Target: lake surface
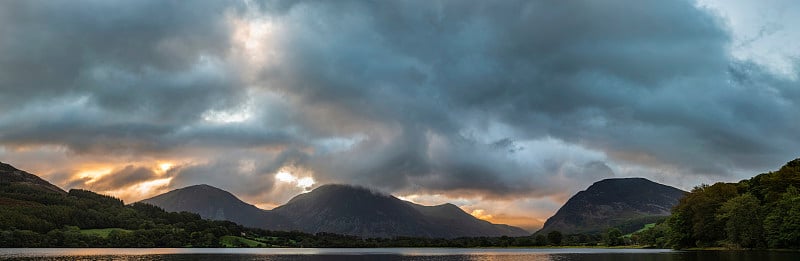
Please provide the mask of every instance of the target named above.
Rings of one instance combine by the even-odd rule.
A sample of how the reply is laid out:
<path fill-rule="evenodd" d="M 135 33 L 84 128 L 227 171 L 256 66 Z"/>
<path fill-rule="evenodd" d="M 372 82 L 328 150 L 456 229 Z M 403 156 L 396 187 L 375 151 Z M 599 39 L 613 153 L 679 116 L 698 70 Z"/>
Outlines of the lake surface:
<path fill-rule="evenodd" d="M 122 248 L 86 249 L 40 249 L 0 248 L 0 259 L 5 260 L 162 260 L 255 260 L 278 261 L 369 260 L 404 261 L 511 261 L 534 260 L 561 261 L 591 261 L 644 260 L 667 261 L 719 260 L 744 261 L 793 261 L 800 260 L 800 252 L 760 251 L 677 251 L 662 249 L 587 249 L 575 248 L 553 249 L 470 249 L 424 248 L 318 249 L 313 248 L 295 249 L 290 248 L 268 249 L 197 248 L 159 249 L 132 249 Z"/>

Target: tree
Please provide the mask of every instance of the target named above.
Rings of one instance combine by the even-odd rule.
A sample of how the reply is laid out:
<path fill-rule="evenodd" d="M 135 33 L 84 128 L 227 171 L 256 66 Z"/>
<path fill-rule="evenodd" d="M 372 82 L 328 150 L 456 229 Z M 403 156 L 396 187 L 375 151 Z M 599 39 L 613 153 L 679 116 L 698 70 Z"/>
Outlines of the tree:
<path fill-rule="evenodd" d="M 765 238 L 767 242 L 768 247 L 773 248 L 796 248 L 800 247 L 800 193 L 795 187 L 790 186 L 775 205 L 768 213 L 764 221 Z"/>
<path fill-rule="evenodd" d="M 690 215 L 682 210 L 675 208 L 671 216 L 666 220 L 667 228 L 666 239 L 667 237 L 667 245 L 675 249 L 679 249 L 694 246 L 694 240 L 692 237 L 691 225 L 688 220 Z"/>
<path fill-rule="evenodd" d="M 717 218 L 718 211 L 721 206 L 730 199 L 739 195 L 737 185 L 728 183 L 717 183 L 713 185 L 703 185 L 696 187 L 679 202 L 673 209 L 673 215 L 669 218 L 668 223 L 670 227 L 669 240 L 675 248 L 693 247 L 697 246 L 702 247 L 717 245 L 718 241 L 726 239 L 725 230 L 725 223 Z"/>
<path fill-rule="evenodd" d="M 720 208 L 717 218 L 725 223 L 725 230 L 728 243 L 732 244 L 739 247 L 749 248 L 753 248 L 761 246 L 763 241 L 763 229 L 761 214 L 761 202 L 751 194 L 747 193 L 731 199 L 723 204 Z"/>
<path fill-rule="evenodd" d="M 623 234 L 622 233 L 619 229 L 615 228 L 610 228 L 607 232 L 604 238 L 604 243 L 605 241 L 606 246 L 619 246 L 624 244 Z"/>
<path fill-rule="evenodd" d="M 547 234 L 547 238 L 550 244 L 553 245 L 560 245 L 562 241 L 563 236 L 561 232 L 557 231 L 552 231 Z"/>
<path fill-rule="evenodd" d="M 658 223 L 654 226 L 648 229 L 638 232 L 634 233 L 631 237 L 632 240 L 636 238 L 635 242 L 640 245 L 649 246 L 657 248 L 661 248 L 665 247 L 666 240 L 668 227 L 667 226 L 667 222 L 661 222 L 663 223 Z"/>
<path fill-rule="evenodd" d="M 545 235 L 539 234 L 540 235 L 536 235 L 534 241 L 534 245 L 539 246 L 543 246 L 547 245 L 547 239 Z"/>

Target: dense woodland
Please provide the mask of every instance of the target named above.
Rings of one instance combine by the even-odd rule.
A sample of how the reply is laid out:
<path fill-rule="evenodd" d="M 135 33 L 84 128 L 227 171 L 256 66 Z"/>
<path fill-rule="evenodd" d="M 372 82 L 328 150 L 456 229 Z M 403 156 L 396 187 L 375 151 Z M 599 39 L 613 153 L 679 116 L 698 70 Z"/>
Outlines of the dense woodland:
<path fill-rule="evenodd" d="M 651 229 L 633 235 L 642 244 L 658 247 L 686 248 L 705 247 L 750 248 L 793 249 L 800 248 L 800 158 L 788 163 L 777 171 L 763 174 L 735 183 L 718 183 L 711 185 L 702 185 L 695 188 L 674 208 L 671 217 Z"/>

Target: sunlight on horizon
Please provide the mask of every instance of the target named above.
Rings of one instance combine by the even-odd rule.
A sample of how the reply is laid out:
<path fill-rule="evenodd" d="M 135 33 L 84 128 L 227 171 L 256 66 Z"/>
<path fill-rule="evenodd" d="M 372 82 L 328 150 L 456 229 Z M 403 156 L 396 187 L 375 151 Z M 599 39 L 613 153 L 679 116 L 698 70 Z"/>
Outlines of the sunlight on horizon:
<path fill-rule="evenodd" d="M 298 177 L 287 171 L 280 171 L 275 174 L 275 179 L 280 182 L 291 184 L 306 191 L 317 182 L 311 177 Z"/>

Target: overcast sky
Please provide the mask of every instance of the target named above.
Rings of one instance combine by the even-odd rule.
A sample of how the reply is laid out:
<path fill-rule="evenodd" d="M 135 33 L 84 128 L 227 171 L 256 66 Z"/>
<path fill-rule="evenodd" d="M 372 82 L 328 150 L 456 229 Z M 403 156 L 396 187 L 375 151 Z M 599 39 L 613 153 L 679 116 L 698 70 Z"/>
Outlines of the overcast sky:
<path fill-rule="evenodd" d="M 269 209 L 324 183 L 343 183 L 367 186 L 424 204 L 451 202 L 484 219 L 535 229 L 573 194 L 600 179 L 614 177 L 643 177 L 687 190 L 703 182 L 734 181 L 777 168 L 800 154 L 800 1 L 679 1 L 511 1 L 98 1 L 0 1 L 0 160 L 44 177 L 62 188 L 84 188 L 114 195 L 131 202 L 187 185 L 208 184 L 228 190 L 250 203 Z"/>

